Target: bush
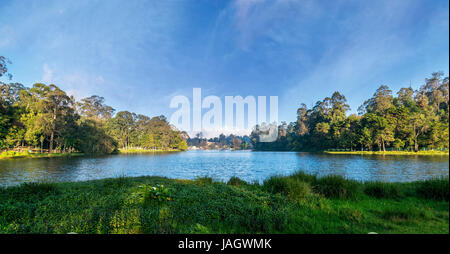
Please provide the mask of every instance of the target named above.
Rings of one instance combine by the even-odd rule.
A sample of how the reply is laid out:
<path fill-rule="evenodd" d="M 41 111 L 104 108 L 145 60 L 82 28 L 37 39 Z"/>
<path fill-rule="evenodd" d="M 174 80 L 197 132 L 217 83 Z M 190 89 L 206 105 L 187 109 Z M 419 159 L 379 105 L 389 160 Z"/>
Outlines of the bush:
<path fill-rule="evenodd" d="M 268 192 L 271 193 L 275 193 L 273 194 L 279 193 L 283 195 L 287 195 L 288 191 L 288 185 L 286 179 L 286 177 L 278 176 L 273 176 L 268 179 L 264 181 L 263 185 L 263 189 Z"/>
<path fill-rule="evenodd" d="M 428 180 L 421 182 L 418 183 L 417 193 L 418 195 L 428 199 L 442 200 L 449 201 L 449 179 L 447 178 L 437 178 L 439 179 L 434 179 Z"/>
<path fill-rule="evenodd" d="M 167 188 L 163 185 L 158 184 L 155 186 L 149 186 L 145 184 L 141 184 L 140 186 L 139 184 L 137 191 L 133 192 L 130 198 L 131 203 L 139 204 L 140 203 L 144 203 L 148 202 L 155 201 L 158 203 L 160 203 L 173 200 L 171 190 Z"/>
<path fill-rule="evenodd" d="M 288 178 L 287 181 L 288 186 L 287 187 L 288 191 L 287 195 L 291 200 L 295 200 L 302 199 L 310 195 L 311 193 L 311 188 L 309 184 L 305 182 L 292 178 Z"/>
<path fill-rule="evenodd" d="M 298 179 L 298 180 L 312 184 L 315 184 L 317 181 L 317 177 L 315 175 L 311 175 L 300 171 L 292 175 L 292 178 Z"/>
<path fill-rule="evenodd" d="M 227 185 L 238 186 L 242 186 L 247 185 L 249 184 L 245 181 L 240 179 L 241 178 L 235 177 L 231 177 L 227 183 Z"/>
<path fill-rule="evenodd" d="M 341 176 L 334 175 L 330 175 L 322 178 L 317 179 L 317 183 L 316 188 L 317 192 L 323 195 L 328 198 L 350 198 L 348 199 L 354 198 L 358 195 L 359 187 L 358 189 L 359 183 L 352 180 L 348 180 Z"/>
<path fill-rule="evenodd" d="M 274 194 L 278 193 L 288 197 L 293 200 L 300 199 L 298 198 L 303 198 L 311 194 L 311 188 L 309 184 L 293 177 L 286 177 L 274 176 L 265 181 L 263 185 L 263 189 L 269 192 Z"/>
<path fill-rule="evenodd" d="M 374 182 L 370 182 L 365 184 L 364 189 L 364 193 L 369 196 L 377 198 L 388 198 L 395 199 L 400 197 L 400 191 L 398 186 L 390 183 Z"/>
<path fill-rule="evenodd" d="M 1 153 L 0 152 L 0 157 L 24 157 L 30 155 L 28 151 L 19 152 L 13 151 L 5 151 Z"/>

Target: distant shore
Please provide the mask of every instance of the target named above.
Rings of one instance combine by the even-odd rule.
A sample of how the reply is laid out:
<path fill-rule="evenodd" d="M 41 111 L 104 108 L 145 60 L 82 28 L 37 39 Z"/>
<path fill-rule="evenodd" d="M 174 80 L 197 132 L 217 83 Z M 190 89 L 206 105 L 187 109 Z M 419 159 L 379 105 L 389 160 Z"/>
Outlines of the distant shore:
<path fill-rule="evenodd" d="M 132 148 L 128 149 L 119 149 L 118 153 L 116 154 L 131 154 L 148 153 L 152 153 L 171 152 L 182 152 L 185 150 L 175 149 L 143 149 Z"/>
<path fill-rule="evenodd" d="M 449 151 L 421 151 L 417 152 L 397 151 L 385 151 L 387 152 L 379 151 L 324 151 L 320 152 L 325 154 L 342 155 L 405 155 L 428 156 L 449 156 Z M 12 151 L 6 151 L 0 154 L 0 161 L 1 159 L 40 158 L 50 158 L 63 157 L 82 156 L 87 155 L 79 152 L 67 153 L 30 153 L 26 151 L 22 152 Z M 184 150 L 176 149 L 165 150 L 163 149 L 145 149 L 131 148 L 129 149 L 119 149 L 115 154 L 134 154 L 157 153 L 184 152 Z M 248 150 L 243 150 L 223 149 L 221 150 L 234 151 L 250 151 Z M 212 150 L 210 149 L 188 149 L 189 151 L 206 150 Z"/>
<path fill-rule="evenodd" d="M 3 159 L 10 159 L 31 158 L 47 158 L 62 157 L 83 156 L 86 154 L 77 152 L 71 153 L 30 153 L 26 151 L 22 152 L 10 151 L 5 151 L 7 152 L 0 153 L 0 160 Z"/>
<path fill-rule="evenodd" d="M 0 159 L 18 159 L 25 158 L 29 159 L 34 158 L 50 158 L 63 157 L 82 156 L 87 155 L 80 152 L 66 153 L 31 153 L 27 151 L 20 152 L 16 151 L 6 151 L 0 154 Z M 184 150 L 174 149 L 167 150 L 159 149 L 138 149 L 132 148 L 134 149 L 119 149 L 115 154 L 129 154 L 150 153 L 154 153 L 175 152 L 181 152 Z"/>
<path fill-rule="evenodd" d="M 401 151 L 353 151 L 325 151 L 322 153 L 329 154 L 333 154 L 354 155 L 412 155 L 429 156 L 436 155 L 447 156 L 449 155 L 449 151 L 419 151 L 417 152 Z"/>

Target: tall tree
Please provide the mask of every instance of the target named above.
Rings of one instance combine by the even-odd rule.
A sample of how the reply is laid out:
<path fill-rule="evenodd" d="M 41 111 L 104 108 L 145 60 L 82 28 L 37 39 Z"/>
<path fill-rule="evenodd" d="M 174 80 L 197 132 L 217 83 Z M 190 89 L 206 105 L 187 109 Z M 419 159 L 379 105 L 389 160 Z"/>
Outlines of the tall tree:
<path fill-rule="evenodd" d="M 113 115 L 115 110 L 110 106 L 106 105 L 104 102 L 104 98 L 96 95 L 94 95 L 83 99 L 75 105 L 77 105 L 77 107 L 78 111 L 81 116 L 86 117 L 92 119 L 96 121 L 109 120 Z"/>
<path fill-rule="evenodd" d="M 9 73 L 7 65 L 13 63 L 10 60 L 3 56 L 0 56 L 0 79 L 3 76 L 7 76 L 7 78 L 11 80 L 12 78 L 12 74 Z"/>

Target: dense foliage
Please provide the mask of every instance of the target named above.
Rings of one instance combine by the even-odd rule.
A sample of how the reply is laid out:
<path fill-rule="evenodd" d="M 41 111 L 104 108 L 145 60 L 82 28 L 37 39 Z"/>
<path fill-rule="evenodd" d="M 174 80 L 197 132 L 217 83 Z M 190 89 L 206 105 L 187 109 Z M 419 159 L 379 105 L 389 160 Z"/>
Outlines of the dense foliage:
<path fill-rule="evenodd" d="M 347 117 L 347 113 L 350 109 L 345 97 L 337 91 L 322 101 L 318 101 L 314 107 L 310 109 L 303 103 L 297 112 L 297 121 L 289 124 L 283 122 L 278 128 L 278 138 L 276 142 L 268 143 L 258 142 L 259 126 L 255 128 L 252 134 L 252 139 L 255 143 L 255 150 L 296 150 L 300 151 L 309 150 L 343 149 L 354 150 L 404 150 L 417 151 L 421 149 L 448 149 L 449 145 L 449 77 L 443 78 L 443 72 L 436 72 L 425 80 L 425 84 L 419 90 L 414 90 L 410 87 L 400 89 L 395 97 L 387 86 L 383 85 L 378 88 L 372 98 L 368 99 L 358 110 L 358 115 L 352 114 Z"/>
<path fill-rule="evenodd" d="M 55 85 L 35 84 L 30 88 L 18 83 L 12 83 L 8 84 L 0 82 L 0 149 L 23 148 L 52 152 L 65 152 L 80 151 L 86 153 L 111 153 L 120 148 L 127 149 L 132 146 L 147 149 L 170 150 L 187 150 L 186 135 L 170 125 L 164 116 L 160 116 L 151 118 L 147 116 L 124 111 L 114 114 L 114 109 L 104 103 L 104 97 L 93 96 L 77 101 Z M 4 58 L 0 58 L 0 77 L 7 74 L 6 64 L 8 61 Z"/>
<path fill-rule="evenodd" d="M 188 146 L 192 147 L 196 147 L 202 149 L 227 149 L 240 150 L 244 149 L 244 150 L 253 148 L 253 143 L 249 136 L 238 136 L 231 134 L 227 136 L 220 134 L 219 137 L 209 138 L 210 139 L 205 138 L 201 132 L 194 137 L 187 140 Z"/>

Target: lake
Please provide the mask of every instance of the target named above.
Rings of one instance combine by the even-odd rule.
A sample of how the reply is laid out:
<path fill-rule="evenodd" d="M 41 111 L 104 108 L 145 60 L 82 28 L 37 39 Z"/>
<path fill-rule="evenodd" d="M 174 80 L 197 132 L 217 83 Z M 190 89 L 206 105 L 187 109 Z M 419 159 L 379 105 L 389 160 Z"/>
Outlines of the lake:
<path fill-rule="evenodd" d="M 228 151 L 187 151 L 189 152 L 148 154 L 116 155 L 90 157 L 23 159 L 14 159 L 0 160 L 0 186 L 9 186 L 31 181 L 79 181 L 126 176 L 162 176 L 180 179 L 194 179 L 198 177 L 208 176 L 220 181 L 227 181 L 230 177 L 235 176 L 250 182 L 257 181 L 261 182 L 273 175 L 288 175 L 299 170 L 320 176 L 331 174 L 341 175 L 347 178 L 363 181 L 407 182 L 449 175 L 449 156 L 421 156 L 341 155 L 335 155 L 315 153 Z"/>

